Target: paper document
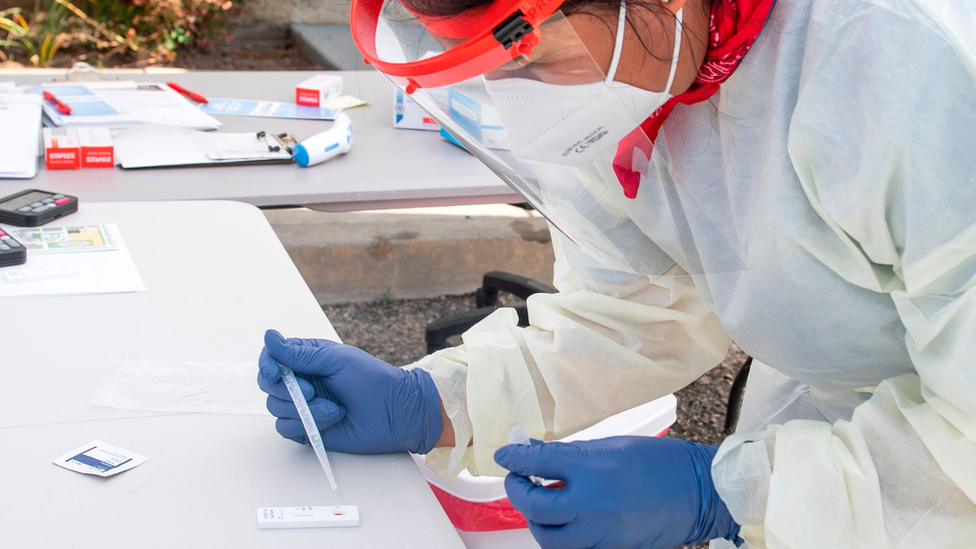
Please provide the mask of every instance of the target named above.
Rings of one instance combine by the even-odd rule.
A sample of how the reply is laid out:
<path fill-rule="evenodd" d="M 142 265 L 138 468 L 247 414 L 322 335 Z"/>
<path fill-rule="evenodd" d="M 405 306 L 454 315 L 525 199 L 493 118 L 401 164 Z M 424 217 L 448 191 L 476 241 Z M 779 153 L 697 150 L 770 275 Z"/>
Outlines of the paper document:
<path fill-rule="evenodd" d="M 211 98 L 208 103 L 200 106 L 201 111 L 212 114 L 275 118 L 331 120 L 339 113 L 339 109 L 332 108 L 297 105 L 293 103 L 287 103 L 271 101 L 260 101 L 237 99 L 215 99 Z"/>
<path fill-rule="evenodd" d="M 30 87 L 26 89 L 40 95 L 47 89 L 63 103 L 69 106 L 73 112 L 69 115 L 65 115 L 59 112 L 54 105 L 44 100 L 44 113 L 56 126 L 75 125 L 102 125 L 118 127 L 134 124 L 133 120 L 109 104 L 88 87 L 80 84 L 61 84 L 57 85 Z"/>
<path fill-rule="evenodd" d="M 140 292 L 147 290 L 127 249 L 117 226 L 113 223 L 100 224 L 115 249 L 106 249 L 98 253 L 45 253 L 29 252 L 27 263 L 22 265 L 0 268 L 0 300 L 39 298 L 114 293 Z M 24 271 L 8 278 L 7 271 Z M 4 230 L 14 233 L 18 228 L 4 226 Z M 58 276 L 35 276 L 40 272 Z"/>
<path fill-rule="evenodd" d="M 247 133 L 240 134 L 208 133 L 169 126 L 147 125 L 129 129 L 117 135 L 114 140 L 116 162 L 125 169 L 249 162 L 292 162 L 292 154 L 269 134 Z"/>
<path fill-rule="evenodd" d="M 150 459 L 140 455 L 103 442 L 99 440 L 95 440 L 68 453 L 55 459 L 53 464 L 75 472 L 103 477 L 108 477 L 129 470 L 146 462 Z"/>
<path fill-rule="evenodd" d="M 222 123 L 202 112 L 186 98 L 161 83 L 144 83 L 111 81 L 106 83 L 56 83 L 26 88 L 38 94 L 48 90 L 73 110 L 70 115 L 63 114 L 47 101 L 43 102 L 44 114 L 56 126 L 86 126 L 95 125 L 119 129 L 141 124 L 163 124 L 205 130 L 218 129 Z"/>
<path fill-rule="evenodd" d="M 37 173 L 40 148 L 40 134 L 42 107 L 41 98 L 33 94 L 19 93 L 15 87 L 4 84 L 0 89 L 0 178 L 33 178 Z"/>
<path fill-rule="evenodd" d="M 98 94 L 110 104 L 142 123 L 153 124 L 163 124 L 203 130 L 212 130 L 220 127 L 221 123 L 212 117 L 202 112 L 190 101 L 164 84 L 148 83 L 141 83 L 134 89 L 113 89 L 97 90 Z"/>
<path fill-rule="evenodd" d="M 111 250 L 117 249 L 104 225 L 85 225 L 83 226 L 39 227 L 11 228 L 8 232 L 17 240 L 32 254 L 47 253 Z"/>

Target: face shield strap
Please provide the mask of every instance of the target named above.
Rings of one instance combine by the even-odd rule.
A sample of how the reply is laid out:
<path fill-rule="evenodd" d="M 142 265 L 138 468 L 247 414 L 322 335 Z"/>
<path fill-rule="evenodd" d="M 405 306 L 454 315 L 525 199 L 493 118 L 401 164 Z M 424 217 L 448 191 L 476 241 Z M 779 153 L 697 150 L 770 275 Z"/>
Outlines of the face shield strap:
<path fill-rule="evenodd" d="M 353 39 L 366 61 L 411 93 L 417 89 L 447 86 L 480 76 L 524 55 L 529 55 L 540 40 L 540 25 L 557 11 L 563 0 L 497 0 L 485 10 L 454 16 L 438 16 L 421 13 L 411 9 L 399 0 L 352 0 L 350 20 Z M 410 61 L 384 59 L 377 49 L 377 33 L 384 10 L 384 1 L 394 1 L 411 14 L 430 35 L 462 42 L 436 55 Z"/>
<path fill-rule="evenodd" d="M 495 31 L 513 18 L 515 14 L 521 15 L 521 10 L 502 2 L 495 2 L 484 9 L 476 7 L 464 12 L 451 16 L 431 15 L 415 10 L 404 4 L 399 4 L 415 17 L 426 30 L 433 35 L 454 40 L 464 40 L 474 37 L 486 29 L 495 25 Z M 506 14 L 511 14 L 500 24 L 495 24 L 498 20 L 506 16 Z"/>
<path fill-rule="evenodd" d="M 518 10 L 503 22 L 494 28 L 492 33 L 494 37 L 505 49 L 509 49 L 513 44 L 528 34 L 533 31 L 533 26 L 523 18 L 522 10 Z"/>

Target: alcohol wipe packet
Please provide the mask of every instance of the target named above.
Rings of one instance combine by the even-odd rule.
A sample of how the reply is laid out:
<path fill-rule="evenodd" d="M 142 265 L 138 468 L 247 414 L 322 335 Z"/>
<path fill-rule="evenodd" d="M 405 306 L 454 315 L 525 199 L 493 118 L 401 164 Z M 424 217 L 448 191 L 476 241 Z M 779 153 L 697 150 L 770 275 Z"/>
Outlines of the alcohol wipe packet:
<path fill-rule="evenodd" d="M 55 459 L 53 464 L 75 472 L 103 477 L 111 476 L 129 470 L 146 462 L 149 458 L 103 442 L 99 440 L 95 440 Z"/>

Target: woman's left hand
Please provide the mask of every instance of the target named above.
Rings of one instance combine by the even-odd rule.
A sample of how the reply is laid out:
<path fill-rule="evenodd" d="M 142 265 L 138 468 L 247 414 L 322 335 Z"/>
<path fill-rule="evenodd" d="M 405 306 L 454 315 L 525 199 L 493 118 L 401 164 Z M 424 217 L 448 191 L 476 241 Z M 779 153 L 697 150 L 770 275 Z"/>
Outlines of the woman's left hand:
<path fill-rule="evenodd" d="M 508 445 L 496 451 L 494 461 L 511 472 L 505 480 L 506 491 L 513 506 L 527 518 L 530 530 L 543 549 L 626 548 L 667 549 L 681 545 L 690 545 L 717 538 L 736 540 L 739 529 L 713 487 L 710 469 L 717 448 L 677 439 L 642 437 L 613 437 L 606 439 L 568 443 L 544 443 L 534 440 L 531 445 Z M 528 476 L 565 481 L 564 489 L 548 489 L 532 484 Z"/>

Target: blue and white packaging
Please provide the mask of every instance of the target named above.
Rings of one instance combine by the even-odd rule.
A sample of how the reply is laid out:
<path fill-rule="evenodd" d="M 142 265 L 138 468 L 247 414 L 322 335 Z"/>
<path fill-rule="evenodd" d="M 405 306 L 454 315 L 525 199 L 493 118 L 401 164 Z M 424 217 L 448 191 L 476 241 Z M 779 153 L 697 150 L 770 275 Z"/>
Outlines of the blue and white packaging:
<path fill-rule="evenodd" d="M 483 145 L 489 149 L 502 150 L 510 150 L 509 141 L 496 110 L 493 106 L 481 103 L 451 87 L 449 91 L 449 113 L 452 120 Z"/>
<path fill-rule="evenodd" d="M 99 440 L 95 440 L 55 459 L 53 464 L 75 472 L 103 477 L 108 477 L 131 469 L 148 461 L 150 459 L 140 455 L 103 442 Z"/>
<path fill-rule="evenodd" d="M 393 127 L 397 129 L 404 129 L 437 131 L 441 129 L 440 125 L 418 105 L 400 88 L 395 88 L 394 92 Z M 442 90 L 433 89 L 428 92 L 436 100 L 441 99 L 446 106 L 447 100 L 447 93 Z M 439 95 L 443 95 L 442 99 Z"/>

